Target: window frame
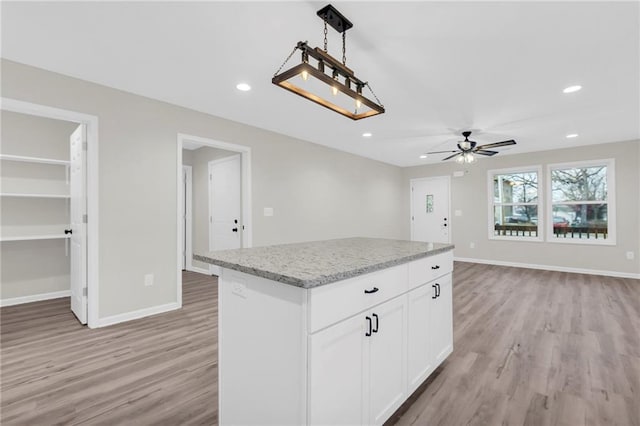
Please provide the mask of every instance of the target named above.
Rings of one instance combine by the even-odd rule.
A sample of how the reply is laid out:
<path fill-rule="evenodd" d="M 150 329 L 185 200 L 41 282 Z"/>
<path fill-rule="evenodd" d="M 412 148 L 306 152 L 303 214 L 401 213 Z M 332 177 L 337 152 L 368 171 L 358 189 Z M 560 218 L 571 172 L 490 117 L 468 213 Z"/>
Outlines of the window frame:
<path fill-rule="evenodd" d="M 556 163 L 547 165 L 547 173 L 548 179 L 545 215 L 549 220 L 545 230 L 546 240 L 551 243 L 564 244 L 599 245 L 607 245 L 612 246 L 616 245 L 616 199 L 615 176 L 615 159 L 609 158 L 607 159 L 601 159 L 571 162 Z M 607 166 L 607 171 L 606 175 L 607 183 L 607 200 L 600 202 L 584 202 L 584 203 L 572 202 L 568 203 L 583 204 L 607 203 L 607 239 L 567 238 L 555 238 L 553 232 L 553 210 L 552 171 L 558 169 L 595 167 L 599 166 Z M 554 204 L 565 204 L 568 202 L 558 202 Z"/>
<path fill-rule="evenodd" d="M 488 209 L 488 236 L 489 240 L 502 241 L 543 242 L 544 242 L 544 224 L 545 222 L 543 206 L 545 183 L 541 165 L 534 165 L 532 166 L 527 166 L 487 170 L 487 177 Z M 537 193 L 537 203 L 535 203 L 538 212 L 537 237 L 513 236 L 499 236 L 495 235 L 494 209 L 496 205 L 494 201 L 494 188 L 493 184 L 494 176 L 505 174 L 530 173 L 533 172 L 537 173 L 538 184 Z M 520 205 L 526 203 L 505 203 L 515 205 Z M 533 205 L 533 203 L 527 203 L 525 204 Z M 503 202 L 499 205 L 505 205 Z"/>

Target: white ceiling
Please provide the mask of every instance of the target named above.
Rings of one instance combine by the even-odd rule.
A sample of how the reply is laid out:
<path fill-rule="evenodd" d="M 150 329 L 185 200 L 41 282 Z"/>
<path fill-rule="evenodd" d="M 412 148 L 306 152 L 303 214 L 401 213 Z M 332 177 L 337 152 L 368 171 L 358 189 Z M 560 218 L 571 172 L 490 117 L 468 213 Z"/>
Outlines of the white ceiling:
<path fill-rule="evenodd" d="M 426 151 L 455 148 L 455 135 L 466 129 L 475 130 L 472 139 L 484 144 L 514 138 L 519 144 L 503 149 L 502 155 L 640 138 L 640 2 L 332 2 L 355 26 L 347 32 L 347 63 L 362 80 L 368 81 L 387 109 L 386 114 L 355 122 L 274 86 L 270 79 L 298 40 L 308 40 L 310 45 L 322 47 L 322 22 L 314 13 L 327 2 L 127 2 L 123 3 L 79 2 L 15 3 L 2 1 L 2 57 L 176 104 L 396 165 L 407 166 L 439 161 L 445 155 L 417 158 Z M 341 41 L 337 33 L 330 28 L 329 52 L 340 58 Z M 239 81 L 249 82 L 254 90 L 245 93 L 235 90 Z M 574 84 L 583 85 L 582 91 L 567 95 L 561 89 Z M 565 139 L 567 133 L 579 133 L 579 138 Z M 373 138 L 362 138 L 362 132 L 373 132 Z"/>

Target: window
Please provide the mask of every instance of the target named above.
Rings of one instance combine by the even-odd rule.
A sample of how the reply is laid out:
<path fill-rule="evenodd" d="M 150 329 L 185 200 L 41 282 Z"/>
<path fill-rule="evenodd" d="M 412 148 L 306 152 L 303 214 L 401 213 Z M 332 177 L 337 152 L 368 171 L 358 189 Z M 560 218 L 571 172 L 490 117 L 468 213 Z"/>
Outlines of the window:
<path fill-rule="evenodd" d="M 548 209 L 549 223 L 547 227 L 548 241 L 579 243 L 608 244 L 615 244 L 614 160 L 600 160 L 596 161 L 549 165 L 549 172 L 551 189 Z"/>
<path fill-rule="evenodd" d="M 504 239 L 534 241 L 542 241 L 541 226 L 538 218 L 540 194 L 539 185 L 540 167 L 528 167 L 524 168 L 496 170 L 489 171 L 489 186 L 490 208 L 489 239 Z"/>

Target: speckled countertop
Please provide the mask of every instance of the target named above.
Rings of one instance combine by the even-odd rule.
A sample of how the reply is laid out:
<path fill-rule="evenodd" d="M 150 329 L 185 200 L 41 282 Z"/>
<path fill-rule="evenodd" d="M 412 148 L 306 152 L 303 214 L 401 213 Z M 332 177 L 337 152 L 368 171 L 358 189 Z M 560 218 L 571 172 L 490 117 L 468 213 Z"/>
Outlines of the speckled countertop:
<path fill-rule="evenodd" d="M 202 254 L 196 254 L 192 257 L 197 260 L 272 280 L 304 288 L 311 288 L 383 269 L 425 257 L 452 250 L 454 246 L 450 244 L 428 243 L 411 241 L 369 238 L 348 238 L 331 240 L 209 252 Z"/>

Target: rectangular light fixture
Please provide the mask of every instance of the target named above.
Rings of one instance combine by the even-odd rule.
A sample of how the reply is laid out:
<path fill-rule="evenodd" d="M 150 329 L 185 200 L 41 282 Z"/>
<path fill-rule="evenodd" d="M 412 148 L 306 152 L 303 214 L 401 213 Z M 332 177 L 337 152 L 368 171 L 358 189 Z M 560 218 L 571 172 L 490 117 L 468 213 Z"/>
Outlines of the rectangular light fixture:
<path fill-rule="evenodd" d="M 315 103 L 354 120 L 359 120 L 386 112 L 383 106 L 376 97 L 377 103 L 362 94 L 364 87 L 371 89 L 368 83 L 357 78 L 352 70 L 346 66 L 345 31 L 353 25 L 330 5 L 318 11 L 318 15 L 325 21 L 325 49 L 312 48 L 305 42 L 298 42 L 292 53 L 272 79 L 273 83 L 291 92 L 310 100 Z M 327 23 L 343 34 L 343 62 L 338 61 L 326 51 L 326 29 Z M 280 70 L 297 50 L 301 50 L 301 62 L 291 68 L 280 73 Z"/>

